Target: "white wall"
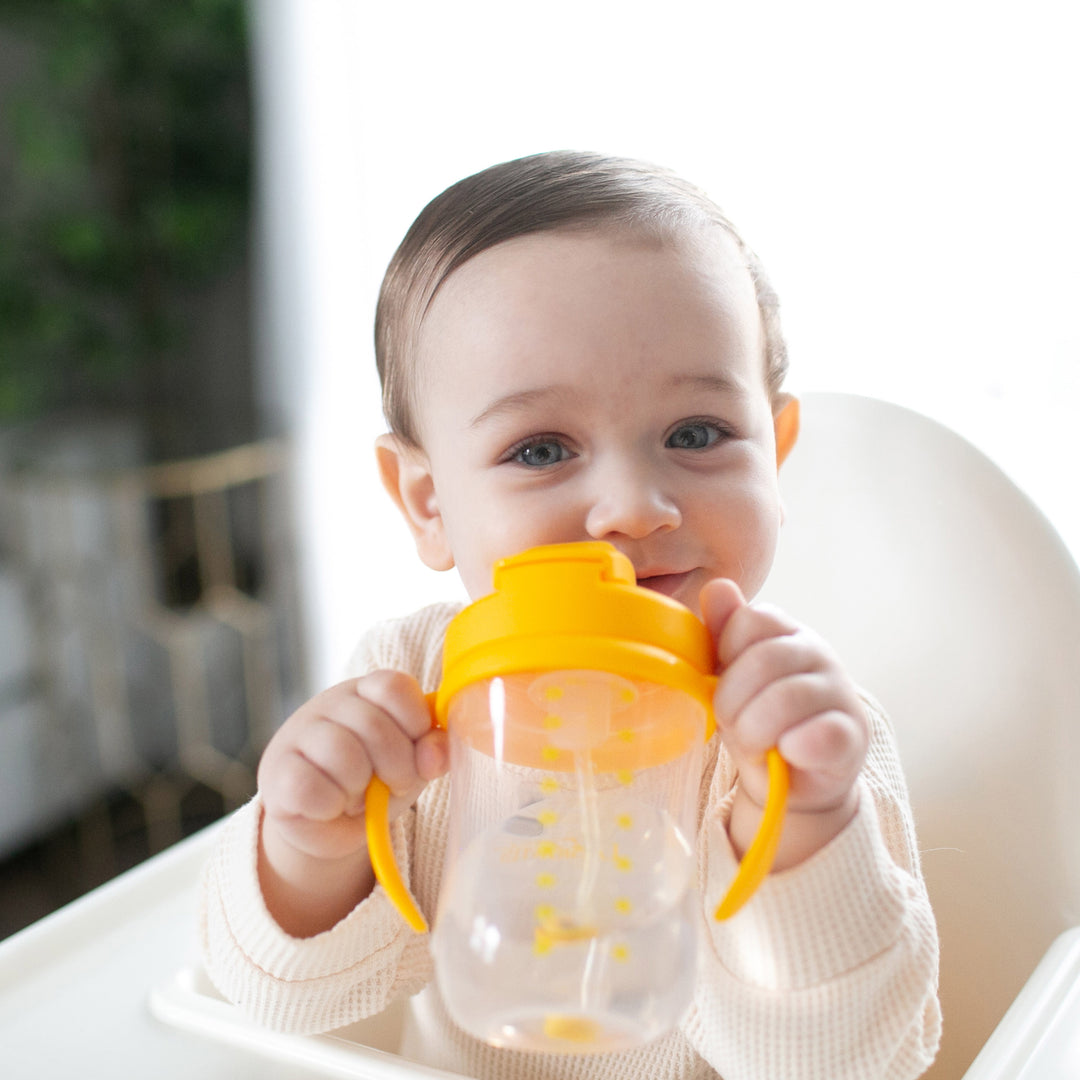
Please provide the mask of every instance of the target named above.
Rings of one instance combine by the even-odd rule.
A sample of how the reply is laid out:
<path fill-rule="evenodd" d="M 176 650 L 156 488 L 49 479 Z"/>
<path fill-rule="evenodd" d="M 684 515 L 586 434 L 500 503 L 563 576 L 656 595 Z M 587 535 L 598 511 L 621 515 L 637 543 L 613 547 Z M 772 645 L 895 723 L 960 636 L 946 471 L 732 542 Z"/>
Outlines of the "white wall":
<path fill-rule="evenodd" d="M 320 684 L 336 677 L 356 634 L 370 621 L 459 591 L 455 580 L 423 571 L 375 478 L 370 443 L 382 428 L 371 344 L 371 321 L 379 279 L 396 244 L 421 205 L 450 182 L 498 160 L 555 147 L 590 148 L 651 158 L 700 183 L 724 206 L 765 261 L 783 300 L 796 389 L 841 389 L 893 399 L 943 420 L 985 449 L 1031 494 L 1079 553 L 1074 404 L 1080 391 L 1080 338 L 1074 313 L 1080 282 L 1076 112 L 1080 84 L 1067 3 L 922 0 L 887 6 L 857 1 L 669 0 L 654 5 L 563 0 L 522 6 L 487 0 L 367 3 L 363 0 L 251 0 L 259 50 L 267 240 L 264 352 L 272 359 L 269 393 L 284 401 L 299 438 L 314 679 Z"/>

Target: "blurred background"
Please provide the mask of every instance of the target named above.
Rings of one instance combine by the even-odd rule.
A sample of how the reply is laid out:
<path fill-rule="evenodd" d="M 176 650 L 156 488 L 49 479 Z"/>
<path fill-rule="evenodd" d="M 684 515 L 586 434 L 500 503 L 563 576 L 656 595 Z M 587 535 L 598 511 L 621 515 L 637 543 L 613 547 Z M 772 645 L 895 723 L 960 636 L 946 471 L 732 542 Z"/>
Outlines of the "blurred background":
<path fill-rule="evenodd" d="M 243 0 L 166 5 L 138 0 L 6 3 L 0 11 L 0 783 L 0 935 L 12 931 L 221 815 L 251 795 L 258 750 L 305 686 L 289 486 L 290 435 L 263 407 L 254 329 L 254 153 L 250 34 Z"/>
<path fill-rule="evenodd" d="M 460 593 L 455 577 L 424 571 L 377 480 L 370 446 L 382 427 L 370 332 L 379 279 L 399 239 L 422 205 L 450 182 L 496 161 L 544 149 L 574 146 L 648 158 L 679 171 L 712 193 L 763 259 L 783 300 L 794 390 L 844 390 L 893 400 L 945 422 L 989 454 L 1036 501 L 1075 553 L 1080 551 L 1074 409 L 1080 386 L 1078 157 L 1073 132 L 1080 85 L 1067 4 L 914 0 L 896 9 L 856 2 L 670 0 L 662 5 L 558 0 L 524 9 L 484 0 L 378 3 L 353 0 L 200 0 L 177 6 L 142 0 L 0 0 L 0 936 L 227 811 L 251 793 L 258 752 L 269 733 L 309 691 L 338 679 L 354 640 L 371 621 Z"/>

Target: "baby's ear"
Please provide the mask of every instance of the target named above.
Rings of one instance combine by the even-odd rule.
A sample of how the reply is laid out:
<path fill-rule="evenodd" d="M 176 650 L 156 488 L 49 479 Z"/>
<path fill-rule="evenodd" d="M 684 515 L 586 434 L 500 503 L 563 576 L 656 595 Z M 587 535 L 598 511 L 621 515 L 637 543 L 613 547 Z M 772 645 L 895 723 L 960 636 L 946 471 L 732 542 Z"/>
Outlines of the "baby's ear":
<path fill-rule="evenodd" d="M 781 466 L 795 444 L 799 433 L 800 421 L 800 410 L 798 398 L 787 394 L 778 395 L 773 407 L 777 468 Z"/>
<path fill-rule="evenodd" d="M 425 565 L 434 570 L 450 570 L 455 564 L 439 509 L 429 461 L 423 451 L 408 445 L 392 434 L 383 434 L 376 441 L 376 459 L 382 483 L 402 514 L 413 535 L 418 554 Z"/>

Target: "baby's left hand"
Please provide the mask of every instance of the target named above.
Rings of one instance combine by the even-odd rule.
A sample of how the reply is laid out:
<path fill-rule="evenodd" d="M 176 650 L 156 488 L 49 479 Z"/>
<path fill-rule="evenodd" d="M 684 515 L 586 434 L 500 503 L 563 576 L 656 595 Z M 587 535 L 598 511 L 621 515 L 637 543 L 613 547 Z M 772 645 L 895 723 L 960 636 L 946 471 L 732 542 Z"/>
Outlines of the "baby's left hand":
<path fill-rule="evenodd" d="M 776 745 L 790 768 L 791 788 L 776 870 L 797 864 L 823 846 L 849 822 L 857 807 L 856 782 L 866 756 L 869 726 L 854 684 L 826 642 L 773 607 L 748 605 L 736 584 L 720 578 L 707 584 L 701 594 L 702 615 L 717 645 L 720 680 L 713 703 L 720 734 L 739 771 L 739 786 L 730 826 L 732 842 L 740 856 L 752 840 L 767 793 L 766 752 Z"/>

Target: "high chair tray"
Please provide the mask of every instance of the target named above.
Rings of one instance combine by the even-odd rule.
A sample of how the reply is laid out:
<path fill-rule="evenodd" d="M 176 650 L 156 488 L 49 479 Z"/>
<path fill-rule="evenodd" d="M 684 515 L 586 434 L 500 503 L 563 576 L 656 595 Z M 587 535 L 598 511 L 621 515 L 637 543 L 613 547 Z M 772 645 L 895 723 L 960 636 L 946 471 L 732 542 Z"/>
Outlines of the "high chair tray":
<path fill-rule="evenodd" d="M 1080 930 L 1079 926 L 1060 935 L 1052 945 L 966 1074 L 963 1080 L 1076 1080 L 1080 1075 Z"/>
<path fill-rule="evenodd" d="M 290 1035 L 269 1031 L 246 1017 L 220 997 L 200 967 L 193 966 L 181 968 L 172 979 L 152 990 L 149 1006 L 156 1017 L 166 1023 L 207 1038 L 332 1077 L 363 1078 L 367 1080 L 467 1080 L 460 1073 L 431 1068 L 411 1061 L 396 1053 L 400 1040 L 404 1003 L 398 1003 L 382 1013 L 329 1034 L 314 1036 Z"/>
<path fill-rule="evenodd" d="M 394 1054 L 401 1016 L 392 1010 L 347 1030 L 317 1038 L 278 1036 L 257 1028 L 213 993 L 198 966 L 196 940 L 199 877 L 220 826 L 214 825 L 124 874 L 72 904 L 0 942 L 0 1078 L 6 1080 L 114 1080 L 145 1076 L 163 1080 L 321 1080 L 326 1076 L 375 1080 L 461 1080 L 453 1074 L 423 1067 Z"/>

